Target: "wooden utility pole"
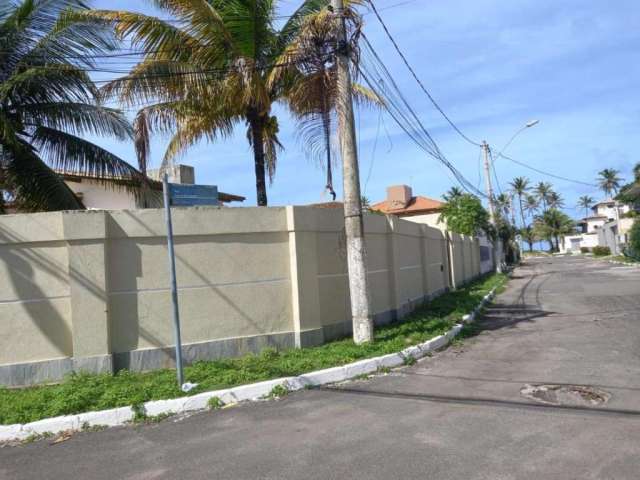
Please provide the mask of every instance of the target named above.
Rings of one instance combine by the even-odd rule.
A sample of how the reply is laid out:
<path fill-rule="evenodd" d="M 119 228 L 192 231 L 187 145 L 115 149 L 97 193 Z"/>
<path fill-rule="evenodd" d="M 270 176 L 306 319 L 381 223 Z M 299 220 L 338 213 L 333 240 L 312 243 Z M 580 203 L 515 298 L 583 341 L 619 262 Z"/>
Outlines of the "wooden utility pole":
<path fill-rule="evenodd" d="M 337 107 L 339 134 L 342 161 L 343 177 L 344 212 L 352 320 L 354 343 L 359 344 L 373 340 L 373 325 L 366 268 L 366 257 L 359 175 L 352 97 L 352 90 L 349 58 L 343 0 L 332 0 L 333 10 L 339 23 L 337 43 Z"/>
<path fill-rule="evenodd" d="M 490 173 L 489 152 L 489 146 L 486 141 L 482 141 L 482 147 L 484 163 L 485 183 L 489 206 L 490 222 L 496 230 L 496 234 L 497 236 L 497 223 L 493 192 Z M 500 238 L 496 236 L 493 252 L 494 256 L 494 263 L 496 268 L 496 272 L 501 273 L 502 271 L 502 251 Z"/>

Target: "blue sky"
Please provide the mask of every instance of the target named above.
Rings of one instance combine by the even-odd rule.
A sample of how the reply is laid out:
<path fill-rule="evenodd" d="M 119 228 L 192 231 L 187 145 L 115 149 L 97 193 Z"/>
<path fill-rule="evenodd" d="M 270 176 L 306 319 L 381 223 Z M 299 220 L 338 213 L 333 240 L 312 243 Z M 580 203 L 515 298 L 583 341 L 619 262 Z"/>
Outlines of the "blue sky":
<path fill-rule="evenodd" d="M 398 6 L 399 0 L 377 0 L 385 21 L 424 83 L 443 108 L 467 135 L 479 141 L 485 139 L 498 151 L 517 129 L 532 119 L 539 119 L 541 124 L 522 133 L 506 151 L 510 156 L 537 168 L 592 183 L 601 168 L 617 168 L 629 179 L 632 165 L 639 160 L 636 143 L 640 133 L 640 2 L 629 0 L 619 0 L 614 3 L 591 0 L 451 0 L 445 1 L 417 0 Z M 444 168 L 413 145 L 387 115 L 362 110 L 356 119 L 360 149 L 360 164 L 364 194 L 373 201 L 384 199 L 386 185 L 403 183 L 412 185 L 414 193 L 438 198 L 454 184 Z M 365 15 L 365 33 L 393 73 L 399 85 L 447 157 L 475 184 L 479 182 L 479 149 L 466 143 L 448 126 L 410 76 L 377 23 L 374 15 Z M 252 155 L 247 143 L 243 124 L 239 126 L 234 137 L 220 143 L 199 145 L 190 150 L 180 162 L 195 166 L 197 183 L 216 184 L 224 191 L 247 196 L 246 205 L 256 205 Z M 275 181 L 268 191 L 270 205 L 315 203 L 328 200 L 323 191 L 325 174 L 308 158 L 295 135 L 296 125 L 283 108 L 276 108 L 285 150 L 280 156 Z M 495 164 L 502 190 L 514 176 L 527 175 L 533 182 L 548 180 L 566 198 L 568 214 L 580 215 L 574 208 L 578 195 L 602 196 L 597 189 L 545 177 L 500 158 Z M 95 8 L 139 10 L 153 12 L 145 1 L 94 0 Z M 136 162 L 132 145 L 106 140 L 99 142 L 132 163 Z M 164 140 L 158 139 L 153 142 L 152 164 L 157 166 L 163 154 Z M 283 14 L 292 10 L 297 1 L 281 1 Z M 335 183 L 339 188 L 342 181 L 336 168 Z"/>

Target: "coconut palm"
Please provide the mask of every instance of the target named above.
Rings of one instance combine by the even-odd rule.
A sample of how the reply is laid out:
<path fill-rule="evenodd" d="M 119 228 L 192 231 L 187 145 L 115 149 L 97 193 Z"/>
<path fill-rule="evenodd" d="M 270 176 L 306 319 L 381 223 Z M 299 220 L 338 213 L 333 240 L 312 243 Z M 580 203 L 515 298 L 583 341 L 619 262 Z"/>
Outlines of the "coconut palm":
<path fill-rule="evenodd" d="M 525 177 L 516 177 L 510 184 L 513 194 L 518 197 L 519 209 L 521 217 L 522 223 L 522 227 L 524 228 L 526 224 L 524 211 L 523 206 L 523 198 L 529 190 L 529 180 Z"/>
<path fill-rule="evenodd" d="M 281 60 L 298 34 L 306 18 L 328 6 L 328 0 L 305 0 L 280 29 L 276 28 L 277 18 L 277 0 L 152 0 L 155 6 L 175 20 L 171 22 L 139 13 L 114 11 L 94 11 L 90 15 L 113 23 L 120 37 L 130 39 L 134 47 L 144 51 L 143 60 L 125 77 L 108 84 L 104 91 L 129 106 L 152 103 L 139 111 L 134 125 L 139 162 L 144 169 L 149 155 L 150 134 L 156 133 L 172 135 L 162 163 L 170 161 L 201 140 L 212 141 L 230 136 L 237 124 L 247 124 L 247 138 L 252 148 L 258 206 L 267 206 L 266 176 L 272 181 L 276 172 L 277 153 L 282 147 L 278 139 L 279 126 L 277 117 L 272 114 L 272 107 L 277 102 L 285 100 L 298 78 L 282 72 L 289 65 Z"/>
<path fill-rule="evenodd" d="M 453 186 L 441 197 L 447 202 L 448 202 L 457 198 L 461 197 L 464 193 L 459 187 Z"/>
<path fill-rule="evenodd" d="M 51 167 L 104 180 L 112 177 L 143 180 L 141 174 L 119 157 L 80 137 L 84 134 L 113 136 L 122 140 L 131 138 L 131 127 L 120 111 L 99 105 L 99 91 L 84 69 L 94 67 L 95 56 L 114 50 L 117 42 L 102 20 L 88 18 L 78 19 L 73 12 L 87 11 L 81 0 L 26 0 L 19 3 L 5 3 L 0 8 L 0 180 L 4 198 L 13 201 L 18 209 L 28 211 L 84 208 L 82 204 Z"/>
<path fill-rule="evenodd" d="M 554 208 L 550 208 L 537 218 L 535 223 L 534 230 L 537 236 L 546 240 L 550 243 L 551 251 L 559 251 L 559 240 L 561 236 L 571 233 L 574 229 L 574 223 L 572 219 L 562 212 Z"/>
<path fill-rule="evenodd" d="M 551 191 L 548 196 L 548 205 L 550 209 L 559 209 L 563 207 L 564 205 L 564 201 L 561 195 L 555 191 Z"/>
<path fill-rule="evenodd" d="M 496 213 L 506 219 L 508 219 L 512 203 L 509 195 L 505 193 L 500 193 L 495 199 Z"/>
<path fill-rule="evenodd" d="M 585 217 L 589 217 L 589 209 L 591 208 L 595 201 L 591 196 L 585 195 L 580 197 L 579 197 L 577 205 L 580 208 L 584 208 L 585 210 Z"/>
<path fill-rule="evenodd" d="M 529 216 L 533 218 L 537 213 L 540 206 L 539 200 L 536 196 L 532 195 L 526 195 L 524 205 L 524 210 Z"/>
<path fill-rule="evenodd" d="M 543 212 L 547 210 L 549 194 L 552 192 L 552 185 L 547 182 L 540 182 L 534 187 L 534 192 L 542 206 Z"/>
<path fill-rule="evenodd" d="M 599 175 L 598 182 L 600 188 L 604 193 L 607 198 L 611 197 L 613 193 L 614 195 L 619 190 L 622 179 L 619 175 L 619 171 L 614 169 L 607 168 L 602 170 L 597 174 Z"/>
<path fill-rule="evenodd" d="M 269 80 L 272 86 L 287 80 L 290 86 L 287 90 L 285 101 L 298 121 L 298 136 L 304 148 L 310 153 L 312 158 L 325 162 L 327 175 L 326 188 L 335 201 L 332 173 L 332 136 L 337 114 L 337 66 L 334 53 L 336 40 L 341 26 L 336 20 L 332 11 L 325 9 L 319 12 L 306 16 L 302 22 L 297 33 L 277 61 L 282 67 L 276 70 Z M 356 102 L 382 105 L 381 101 L 373 92 L 359 84 L 353 83 L 353 97 Z M 347 8 L 344 13 L 354 33 L 350 38 L 353 45 L 357 45 L 357 35 L 360 30 L 361 18 L 354 10 Z M 358 61 L 357 49 L 350 57 L 354 66 Z M 350 0 L 347 4 L 360 3 L 355 0 Z"/>

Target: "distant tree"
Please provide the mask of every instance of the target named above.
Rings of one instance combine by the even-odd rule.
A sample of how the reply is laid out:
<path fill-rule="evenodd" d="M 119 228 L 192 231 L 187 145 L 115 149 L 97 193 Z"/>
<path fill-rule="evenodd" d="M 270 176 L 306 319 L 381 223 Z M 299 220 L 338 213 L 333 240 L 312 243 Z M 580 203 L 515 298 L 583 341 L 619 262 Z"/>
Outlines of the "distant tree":
<path fill-rule="evenodd" d="M 528 226 L 521 228 L 519 232 L 521 236 L 527 243 L 529 247 L 529 251 L 533 251 L 533 245 L 537 239 L 534 229 L 530 224 Z"/>
<path fill-rule="evenodd" d="M 511 198 L 508 194 L 504 193 L 500 193 L 495 199 L 496 214 L 501 216 L 503 219 L 508 220 L 511 208 L 512 203 Z"/>
<path fill-rule="evenodd" d="M 520 214 L 522 222 L 522 227 L 524 228 L 526 224 L 524 211 L 523 204 L 523 198 L 529 190 L 529 180 L 525 177 L 516 177 L 510 184 L 513 194 L 518 197 L 519 207 Z"/>
<path fill-rule="evenodd" d="M 563 207 L 564 205 L 564 201 L 561 195 L 555 191 L 551 191 L 548 196 L 548 205 L 550 209 L 559 209 Z"/>
<path fill-rule="evenodd" d="M 629 245 L 626 253 L 630 256 L 635 259 L 640 259 L 640 219 L 636 218 L 629 233 Z"/>
<path fill-rule="evenodd" d="M 589 209 L 591 208 L 595 201 L 593 197 L 586 195 L 582 196 L 578 199 L 577 207 L 581 208 L 585 208 L 585 217 L 589 217 Z"/>
<path fill-rule="evenodd" d="M 634 176 L 634 180 L 631 182 L 622 186 L 616 198 L 620 202 L 632 206 L 636 210 L 640 210 L 640 162 L 634 166 L 633 172 Z"/>
<path fill-rule="evenodd" d="M 363 195 L 362 197 L 361 195 L 361 202 L 362 210 L 365 211 L 370 211 L 371 209 L 371 202 L 369 198 Z"/>
<path fill-rule="evenodd" d="M 450 188 L 448 192 L 445 193 L 442 197 L 446 202 L 459 197 L 463 195 L 464 193 L 459 187 L 455 187 L 455 186 Z"/>
<path fill-rule="evenodd" d="M 540 203 L 537 197 L 533 195 L 527 195 L 525 199 L 524 210 L 531 218 L 535 217 L 540 207 Z"/>
<path fill-rule="evenodd" d="M 535 194 L 542 207 L 543 212 L 547 210 L 548 206 L 548 199 L 550 194 L 553 190 L 551 184 L 547 182 L 539 182 L 534 189 Z"/>
<path fill-rule="evenodd" d="M 490 232 L 489 215 L 478 198 L 470 194 L 463 194 L 453 198 L 446 203 L 441 211 L 440 222 L 446 222 L 447 228 L 454 232 L 466 235 L 475 235 L 484 232 Z"/>
<path fill-rule="evenodd" d="M 619 175 L 619 171 L 614 169 L 610 169 L 606 168 L 599 172 L 598 183 L 600 188 L 608 199 L 612 194 L 616 194 L 620 188 L 620 186 L 622 179 Z"/>
<path fill-rule="evenodd" d="M 549 242 L 551 251 L 559 251 L 559 241 L 561 236 L 568 234 L 574 231 L 575 226 L 574 222 L 570 217 L 559 210 L 555 209 L 549 209 L 537 218 L 534 225 L 535 234 L 540 238 L 547 240 Z"/>

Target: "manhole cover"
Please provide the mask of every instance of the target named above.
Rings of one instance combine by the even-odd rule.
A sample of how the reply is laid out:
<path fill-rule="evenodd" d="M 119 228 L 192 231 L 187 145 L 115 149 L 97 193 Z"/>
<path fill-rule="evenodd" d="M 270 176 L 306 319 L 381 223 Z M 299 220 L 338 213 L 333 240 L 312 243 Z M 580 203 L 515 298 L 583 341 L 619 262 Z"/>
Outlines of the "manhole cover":
<path fill-rule="evenodd" d="M 606 403 L 610 398 L 610 394 L 604 391 L 589 386 L 569 385 L 533 385 L 527 384 L 520 391 L 521 395 L 525 397 L 542 403 L 554 405 L 587 406 L 596 406 Z"/>

